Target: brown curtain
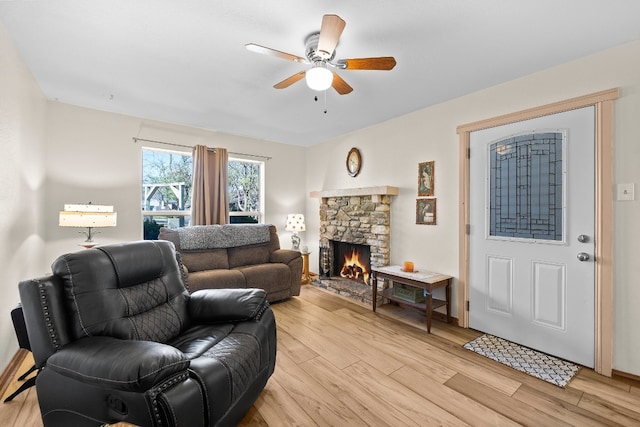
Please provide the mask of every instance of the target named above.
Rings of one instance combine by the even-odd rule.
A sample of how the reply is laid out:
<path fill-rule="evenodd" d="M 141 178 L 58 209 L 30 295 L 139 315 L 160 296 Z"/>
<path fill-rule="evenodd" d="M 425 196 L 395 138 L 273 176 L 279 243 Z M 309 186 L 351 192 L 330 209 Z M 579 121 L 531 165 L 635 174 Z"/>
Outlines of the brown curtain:
<path fill-rule="evenodd" d="M 224 224 L 229 222 L 228 183 L 228 151 L 223 148 L 210 149 L 202 145 L 196 145 L 193 150 L 193 185 L 192 194 L 191 225 L 201 225 Z"/>

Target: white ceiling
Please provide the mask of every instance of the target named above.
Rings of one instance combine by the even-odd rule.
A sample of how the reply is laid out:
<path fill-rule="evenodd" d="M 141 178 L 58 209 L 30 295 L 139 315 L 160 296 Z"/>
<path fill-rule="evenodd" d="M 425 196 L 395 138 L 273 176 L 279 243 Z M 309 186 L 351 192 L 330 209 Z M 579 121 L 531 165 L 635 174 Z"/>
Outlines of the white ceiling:
<path fill-rule="evenodd" d="M 300 146 L 309 146 L 398 116 L 507 81 L 623 43 L 640 39 L 640 1 L 634 0 L 271 0 L 134 0 L 37 0 L 33 1 L 0 1 L 0 19 L 46 96 L 60 102 Z M 253 43 L 304 57 L 305 36 L 319 30 L 323 14 L 337 14 L 347 22 L 336 51 L 336 58 L 395 56 L 398 65 L 390 71 L 339 70 L 340 75 L 355 89 L 351 94 L 340 96 L 332 89 L 325 93 L 311 91 L 303 80 L 286 89 L 276 90 L 272 85 L 309 66 L 247 51 L 243 45 Z"/>

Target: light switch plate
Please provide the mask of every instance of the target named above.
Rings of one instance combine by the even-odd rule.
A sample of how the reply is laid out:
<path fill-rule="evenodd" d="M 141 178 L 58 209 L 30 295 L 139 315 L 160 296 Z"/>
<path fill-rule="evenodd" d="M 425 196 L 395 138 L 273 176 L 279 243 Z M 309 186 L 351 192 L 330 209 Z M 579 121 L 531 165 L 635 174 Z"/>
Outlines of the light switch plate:
<path fill-rule="evenodd" d="M 634 184 L 632 183 L 617 184 L 617 200 L 621 201 L 626 200 L 635 200 L 634 189 Z"/>

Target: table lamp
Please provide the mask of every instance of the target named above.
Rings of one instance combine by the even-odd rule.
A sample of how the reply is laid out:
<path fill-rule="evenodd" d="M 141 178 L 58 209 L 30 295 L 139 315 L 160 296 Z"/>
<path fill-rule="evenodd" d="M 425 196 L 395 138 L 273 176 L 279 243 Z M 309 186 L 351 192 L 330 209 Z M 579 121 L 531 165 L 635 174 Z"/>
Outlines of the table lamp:
<path fill-rule="evenodd" d="M 87 231 L 79 231 L 87 236 L 86 241 L 81 245 L 88 249 L 96 245 L 93 240 L 93 235 L 99 232 L 93 230 L 94 228 L 111 227 L 115 227 L 117 223 L 117 213 L 113 211 L 113 206 L 101 205 L 90 204 L 64 204 L 64 210 L 59 212 L 59 226 L 64 227 L 68 227 L 87 228 Z"/>
<path fill-rule="evenodd" d="M 304 215 L 302 214 L 288 214 L 286 223 L 285 230 L 293 232 L 292 237 L 292 250 L 299 251 L 300 242 L 300 238 L 297 233 L 306 229 Z"/>

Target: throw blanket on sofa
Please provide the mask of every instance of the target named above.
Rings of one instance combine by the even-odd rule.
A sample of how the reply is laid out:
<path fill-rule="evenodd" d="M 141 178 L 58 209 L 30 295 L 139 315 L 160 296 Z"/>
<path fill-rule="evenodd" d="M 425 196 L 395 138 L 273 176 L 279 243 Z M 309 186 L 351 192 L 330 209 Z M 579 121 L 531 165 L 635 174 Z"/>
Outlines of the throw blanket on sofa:
<path fill-rule="evenodd" d="M 178 228 L 177 230 L 180 240 L 180 247 L 184 250 L 198 250 L 234 247 L 269 242 L 270 240 L 269 224 L 225 224 L 223 225 L 203 225 Z"/>

